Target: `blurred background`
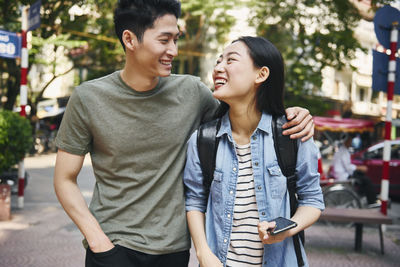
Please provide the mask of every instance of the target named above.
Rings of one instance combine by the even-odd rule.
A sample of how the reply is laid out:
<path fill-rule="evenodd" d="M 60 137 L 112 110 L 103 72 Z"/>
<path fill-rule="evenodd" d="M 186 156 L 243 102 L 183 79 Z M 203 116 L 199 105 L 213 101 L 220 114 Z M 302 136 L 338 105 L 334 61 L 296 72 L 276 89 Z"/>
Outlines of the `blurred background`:
<path fill-rule="evenodd" d="M 182 0 L 182 15 L 178 22 L 181 34 L 178 44 L 180 53 L 173 61 L 173 73 L 197 75 L 212 89 L 211 72 L 218 56 L 226 45 L 240 36 L 247 35 L 257 35 L 265 37 L 276 45 L 284 57 L 286 69 L 285 106 L 305 106 L 314 117 L 316 131 L 314 138 L 320 150 L 321 178 L 330 178 L 329 171 L 333 155 L 338 148 L 341 133 L 355 133 L 351 150 L 353 164 L 367 166 L 376 194 L 380 193 L 384 131 L 387 111 L 386 88 L 372 88 L 373 62 L 373 51 L 388 53 L 377 41 L 373 21 L 376 10 L 388 3 L 400 10 L 400 2 L 396 0 L 338 0 L 332 1 L 310 0 Z M 10 222 L 0 222 L 0 252 L 0 266 L 77 266 L 82 263 L 83 251 L 79 245 L 81 235 L 63 211 L 54 195 L 51 182 L 56 150 L 54 140 L 69 98 L 75 86 L 85 81 L 103 76 L 122 68 L 124 64 L 124 52 L 114 32 L 113 23 L 113 11 L 117 0 L 40 0 L 40 26 L 27 32 L 27 46 L 29 53 L 26 117 L 29 123 L 27 148 L 25 186 L 27 186 L 25 203 L 28 208 L 24 210 L 16 208 L 17 178 L 17 167 L 5 168 L 6 152 L 0 149 L 0 178 L 14 179 L 11 203 L 13 215 Z M 392 145 L 390 168 L 390 181 L 391 215 L 396 226 L 389 236 L 389 247 L 392 254 L 386 256 L 388 266 L 395 266 L 399 259 L 394 250 L 399 251 L 400 165 L 400 96 L 395 94 L 391 111 L 393 122 L 391 129 Z M 17 114 L 20 110 L 21 59 L 0 57 L 0 115 L 7 111 Z M 33 5 L 38 0 L 0 0 L 0 30 L 17 33 L 21 31 L 22 6 Z M 326 250 L 321 240 L 331 241 L 340 235 L 338 227 L 328 239 L 321 234 L 327 231 L 317 226 L 316 231 L 311 230 L 309 250 L 313 266 L 334 266 L 325 260 L 330 254 L 329 244 Z M 368 250 L 364 260 L 351 254 L 339 244 L 334 257 L 339 266 L 346 266 L 346 261 L 377 264 L 368 266 L 387 266 L 375 261 L 378 257 L 375 248 Z M 363 196 L 351 191 L 351 198 L 345 197 L 346 190 L 342 190 L 340 195 L 331 196 L 332 205 L 363 208 Z M 55 253 L 42 253 L 50 263 L 46 265 L 25 257 L 12 256 L 20 249 L 23 255 L 39 259 L 37 250 L 30 249 L 39 239 L 43 242 L 37 248 L 47 248 Z M 89 161 L 85 166 L 83 175 L 87 180 L 82 180 L 86 199 L 90 201 L 94 180 Z M 57 254 L 56 245 L 64 245 L 76 254 L 63 254 L 61 259 Z M 27 128 L 21 123 L 15 125 L 12 140 L 16 140 L 22 131 L 16 131 L 17 127 Z M 375 241 L 376 232 L 367 232 L 366 239 Z M 343 239 L 350 235 L 351 244 L 353 232 L 342 232 Z M 0 130 L 0 146 L 5 139 L 4 132 Z M 69 241 L 72 233 L 74 243 L 64 243 Z M 0 45 L 0 52 L 6 48 Z"/>

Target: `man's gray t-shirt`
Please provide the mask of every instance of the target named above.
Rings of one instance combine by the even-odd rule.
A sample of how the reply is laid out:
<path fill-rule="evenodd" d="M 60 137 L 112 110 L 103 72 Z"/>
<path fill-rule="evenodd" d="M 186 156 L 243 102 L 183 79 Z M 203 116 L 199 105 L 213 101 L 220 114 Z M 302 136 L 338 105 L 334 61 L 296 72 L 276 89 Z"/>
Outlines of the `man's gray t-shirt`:
<path fill-rule="evenodd" d="M 70 98 L 56 141 L 58 148 L 73 154 L 83 155 L 90 151 L 96 182 L 90 208 L 103 230 L 113 243 L 149 254 L 166 254 L 190 249 L 190 239 L 186 222 L 182 176 L 186 156 L 187 140 L 202 121 L 209 119 L 218 105 L 210 91 L 197 77 L 186 75 L 172 75 L 168 77 L 161 77 L 157 86 L 149 92 L 137 92 L 124 83 L 118 71 L 107 76 L 81 84 L 76 89 Z"/>

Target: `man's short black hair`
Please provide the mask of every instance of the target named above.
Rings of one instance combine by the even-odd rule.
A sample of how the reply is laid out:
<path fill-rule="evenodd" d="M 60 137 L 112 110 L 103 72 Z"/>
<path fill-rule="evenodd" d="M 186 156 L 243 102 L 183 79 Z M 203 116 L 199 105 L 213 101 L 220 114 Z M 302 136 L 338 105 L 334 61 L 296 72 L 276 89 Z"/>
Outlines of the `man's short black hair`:
<path fill-rule="evenodd" d="M 141 42 L 145 31 L 153 26 L 156 19 L 167 14 L 171 14 L 178 18 L 181 13 L 181 6 L 180 1 L 174 0 L 119 0 L 116 8 L 114 12 L 114 17 L 115 31 L 125 51 L 125 47 L 122 40 L 122 34 L 124 30 L 130 30 L 136 35 L 137 39 Z"/>

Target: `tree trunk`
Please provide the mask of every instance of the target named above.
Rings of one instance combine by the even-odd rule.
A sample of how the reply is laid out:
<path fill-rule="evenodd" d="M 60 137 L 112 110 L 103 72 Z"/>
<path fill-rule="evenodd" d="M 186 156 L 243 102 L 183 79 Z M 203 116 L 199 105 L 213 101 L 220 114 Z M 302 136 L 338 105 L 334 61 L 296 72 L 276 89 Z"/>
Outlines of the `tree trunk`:
<path fill-rule="evenodd" d="M 17 95 L 19 94 L 20 84 L 20 69 L 17 65 L 15 59 L 6 59 L 6 63 L 8 72 L 9 73 L 9 77 L 7 81 L 7 91 L 6 95 L 7 97 L 7 101 L 3 107 L 7 110 L 12 110 L 16 101 Z"/>

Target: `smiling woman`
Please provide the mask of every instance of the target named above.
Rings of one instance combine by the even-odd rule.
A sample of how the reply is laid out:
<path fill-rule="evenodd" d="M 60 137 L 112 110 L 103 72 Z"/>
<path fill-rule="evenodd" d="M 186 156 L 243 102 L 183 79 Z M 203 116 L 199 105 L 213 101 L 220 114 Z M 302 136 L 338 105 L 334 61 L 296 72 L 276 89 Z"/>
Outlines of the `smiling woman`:
<path fill-rule="evenodd" d="M 308 265 L 297 234 L 317 220 L 324 207 L 317 169 L 317 149 L 312 140 L 298 143 L 296 192 L 299 197 L 299 207 L 291 218 L 298 226 L 271 236 L 270 231 L 276 226 L 274 218 L 279 217 L 289 218 L 291 214 L 287 194 L 287 180 L 277 163 L 271 126 L 272 116 L 285 114 L 283 102 L 284 72 L 283 60 L 280 53 L 272 43 L 262 37 L 241 37 L 226 47 L 214 66 L 213 77 L 215 89 L 212 95 L 222 103 L 217 115 L 220 125 L 216 135 L 219 145 L 216 153 L 214 178 L 209 189 L 205 187 L 198 153 L 197 132 L 190 138 L 184 177 L 188 224 L 201 266 L 268 266 L 298 266 Z"/>

